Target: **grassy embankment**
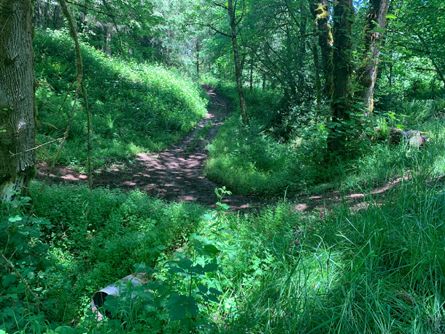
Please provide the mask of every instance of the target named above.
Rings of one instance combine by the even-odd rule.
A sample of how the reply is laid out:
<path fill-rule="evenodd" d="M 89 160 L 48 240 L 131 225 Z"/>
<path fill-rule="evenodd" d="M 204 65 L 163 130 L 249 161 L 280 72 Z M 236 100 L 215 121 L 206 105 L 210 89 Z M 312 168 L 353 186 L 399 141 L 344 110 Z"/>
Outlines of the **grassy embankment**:
<path fill-rule="evenodd" d="M 86 44 L 82 44 L 85 72 L 85 83 L 88 94 L 89 106 L 93 115 L 93 167 L 100 167 L 107 163 L 129 159 L 137 153 L 159 151 L 177 141 L 193 128 L 206 112 L 206 100 L 198 86 L 175 70 L 170 70 L 157 65 L 130 63 L 123 60 L 110 57 Z M 37 33 L 35 40 L 36 66 L 36 74 L 39 81 L 39 87 L 37 91 L 38 120 L 38 143 L 46 143 L 64 136 L 66 128 L 70 127 L 68 138 L 59 155 L 60 142 L 45 146 L 39 150 L 39 159 L 51 162 L 56 158 L 56 163 L 82 169 L 85 165 L 87 152 L 86 147 L 86 113 L 81 99 L 75 96 L 75 57 L 71 39 L 63 33 L 46 31 Z"/>

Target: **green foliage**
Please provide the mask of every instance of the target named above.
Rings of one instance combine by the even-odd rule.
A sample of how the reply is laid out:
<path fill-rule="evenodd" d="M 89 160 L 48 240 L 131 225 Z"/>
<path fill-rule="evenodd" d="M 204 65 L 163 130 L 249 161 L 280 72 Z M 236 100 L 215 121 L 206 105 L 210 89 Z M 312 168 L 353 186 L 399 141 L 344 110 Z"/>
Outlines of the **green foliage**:
<path fill-rule="evenodd" d="M 244 194 L 281 195 L 287 190 L 292 191 L 301 190 L 314 183 L 318 165 L 323 157 L 323 151 L 313 149 L 322 145 L 326 137 L 326 129 L 320 124 L 315 124 L 311 127 L 306 128 L 304 135 L 306 139 L 296 136 L 288 143 L 280 143 L 271 136 L 268 131 L 276 108 L 277 100 L 274 94 L 255 91 L 246 95 L 251 121 L 249 128 L 242 126 L 237 112 L 231 116 L 222 127 L 213 143 L 209 147 L 210 157 L 206 166 L 206 173 L 210 178 L 236 192 Z M 233 106 L 235 98 L 233 89 L 223 87 L 220 91 L 230 97 Z"/>
<path fill-rule="evenodd" d="M 159 200 L 151 199 L 146 195 L 139 192 L 125 193 L 103 189 L 98 189 L 91 192 L 85 187 L 69 186 L 47 186 L 37 183 L 32 185 L 31 194 L 34 205 L 31 215 L 28 210 L 26 215 L 16 209 L 3 212 L 1 229 L 2 253 L 13 265 L 1 265 L 2 272 L 0 327 L 9 330 L 24 330 L 34 325 L 43 330 L 47 321 L 54 330 L 59 324 L 79 323 L 84 318 L 86 322 L 82 326 L 95 326 L 92 315 L 89 309 L 90 297 L 97 290 L 133 272 L 135 265 L 140 263 L 149 268 L 154 268 L 157 260 L 161 254 L 166 254 L 180 244 L 197 225 L 204 210 L 198 206 L 181 204 L 167 204 Z"/>
<path fill-rule="evenodd" d="M 246 222 L 241 218 L 229 225 L 229 233 L 234 239 L 225 238 L 225 246 L 218 246 L 222 250 L 222 263 L 228 290 L 218 312 L 222 331 L 232 333 L 246 332 L 257 333 L 329 333 L 371 333 L 392 332 L 439 333 L 444 321 L 443 305 L 445 298 L 443 287 L 444 256 L 442 215 L 444 210 L 443 185 L 437 184 L 437 188 L 426 187 L 422 175 L 385 199 L 386 204 L 376 203 L 368 209 L 355 213 L 344 207 L 339 207 L 322 221 L 317 216 L 299 217 L 287 204 L 268 210 Z"/>
<path fill-rule="evenodd" d="M 177 71 L 166 69 L 160 66 L 130 63 L 108 57 L 83 43 L 82 47 L 85 66 L 85 79 L 93 116 L 94 138 L 94 166 L 101 166 L 105 163 L 115 160 L 129 158 L 142 151 L 158 151 L 176 141 L 192 128 L 205 113 L 205 101 L 200 95 L 199 88 L 180 75 Z M 86 117 L 81 103 L 74 94 L 75 69 L 74 64 L 74 52 L 70 38 L 65 33 L 45 31 L 37 33 L 35 40 L 36 58 L 36 69 L 40 84 L 37 94 L 39 134 L 39 142 L 43 143 L 62 137 L 67 126 L 71 125 L 69 136 L 57 163 L 81 167 L 86 158 L 85 141 Z M 41 159 L 51 159 L 59 146 L 55 143 L 40 151 Z"/>
<path fill-rule="evenodd" d="M 1 278 L 0 287 L 0 332 L 4 330 L 9 331 L 15 328 L 25 329 L 30 332 L 38 332 L 40 327 L 44 320 L 43 307 L 54 307 L 54 303 L 45 299 L 49 289 L 47 279 L 50 274 L 50 260 L 48 254 L 48 246 L 42 241 L 42 230 L 50 224 L 47 220 L 31 216 L 27 214 L 30 204 L 30 198 L 23 198 L 0 208 L 0 242 L 1 246 L 0 257 L 0 274 Z"/>

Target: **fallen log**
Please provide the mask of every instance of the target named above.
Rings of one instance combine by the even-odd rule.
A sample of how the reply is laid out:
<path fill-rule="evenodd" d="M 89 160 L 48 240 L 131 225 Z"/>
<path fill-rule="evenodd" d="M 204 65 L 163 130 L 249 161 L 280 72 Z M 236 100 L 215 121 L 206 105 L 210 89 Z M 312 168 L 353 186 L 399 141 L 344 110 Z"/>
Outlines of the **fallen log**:
<path fill-rule="evenodd" d="M 398 128 L 390 128 L 388 139 L 389 144 L 399 144 L 403 142 L 407 143 L 410 147 L 415 148 L 419 148 L 425 145 L 429 139 L 426 133 L 418 130 L 402 130 Z"/>

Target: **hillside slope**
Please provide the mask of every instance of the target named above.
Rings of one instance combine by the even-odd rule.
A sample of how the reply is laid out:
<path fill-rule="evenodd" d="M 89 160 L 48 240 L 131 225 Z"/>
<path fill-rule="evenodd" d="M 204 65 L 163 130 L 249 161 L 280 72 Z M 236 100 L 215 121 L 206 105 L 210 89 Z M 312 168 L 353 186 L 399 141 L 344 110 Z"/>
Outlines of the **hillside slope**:
<path fill-rule="evenodd" d="M 95 167 L 107 162 L 129 158 L 137 153 L 144 152 L 159 151 L 176 141 L 193 128 L 206 112 L 206 101 L 198 86 L 176 71 L 155 65 L 131 63 L 111 57 L 83 43 L 82 48 L 85 70 L 85 79 L 90 107 L 93 114 L 94 135 L 93 139 Z M 35 42 L 36 75 L 38 80 L 37 98 L 39 143 L 44 144 L 64 136 L 66 128 L 70 126 L 69 136 L 61 153 L 57 158 L 57 164 L 68 165 L 80 168 L 86 158 L 86 113 L 80 99 L 76 98 L 75 87 L 75 59 L 73 43 L 67 35 L 61 32 L 44 31 L 36 33 Z M 50 160 L 57 156 L 60 140 L 45 146 L 39 152 L 39 159 Z"/>

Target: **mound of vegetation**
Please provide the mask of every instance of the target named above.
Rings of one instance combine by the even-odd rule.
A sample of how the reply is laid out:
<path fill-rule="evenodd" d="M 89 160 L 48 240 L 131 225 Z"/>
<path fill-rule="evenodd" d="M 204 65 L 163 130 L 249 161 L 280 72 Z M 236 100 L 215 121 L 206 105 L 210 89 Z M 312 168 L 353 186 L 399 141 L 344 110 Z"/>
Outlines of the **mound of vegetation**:
<path fill-rule="evenodd" d="M 251 121 L 248 127 L 242 125 L 238 111 L 233 113 L 221 128 L 217 136 L 208 148 L 210 156 L 206 168 L 207 176 L 218 183 L 226 186 L 236 193 L 247 194 L 272 195 L 283 194 L 286 190 L 291 191 L 300 190 L 313 183 L 317 167 L 323 156 L 323 151 L 317 151 L 314 147 L 318 145 L 322 147 L 326 135 L 321 128 L 313 134 L 312 140 L 303 142 L 298 138 L 288 143 L 283 143 L 275 139 L 270 131 L 279 102 L 279 97 L 272 92 L 263 92 L 255 90 L 246 94 L 248 109 Z M 236 90 L 230 86 L 219 86 L 220 94 L 227 96 L 232 106 L 236 111 Z"/>
<path fill-rule="evenodd" d="M 85 72 L 84 78 L 88 95 L 89 106 L 93 115 L 93 161 L 96 167 L 110 161 L 127 158 L 142 151 L 157 151 L 162 149 L 176 141 L 193 128 L 206 112 L 206 102 L 198 86 L 175 70 L 169 70 L 161 66 L 125 62 L 120 59 L 110 57 L 86 44 L 82 44 Z M 57 154 L 60 141 L 39 150 L 41 160 L 50 160 L 56 156 L 57 163 L 79 167 L 86 160 L 86 112 L 81 100 L 75 95 L 75 57 L 73 43 L 69 36 L 61 31 L 39 31 L 35 37 L 36 73 L 39 83 L 37 94 L 38 122 L 38 141 L 42 144 L 64 137 L 65 131 L 69 127 L 68 137 L 61 154 Z"/>
<path fill-rule="evenodd" d="M 90 310 L 90 298 L 95 291 L 142 268 L 153 268 L 162 253 L 168 253 L 182 244 L 185 239 L 197 226 L 204 211 L 198 206 L 187 204 L 168 204 L 139 192 L 126 193 L 101 189 L 91 191 L 81 186 L 48 186 L 37 183 L 31 186 L 32 210 L 30 204 L 31 198 L 23 198 L 1 209 L 0 240 L 2 247 L 0 296 L 0 328 L 12 333 L 18 330 L 35 333 L 41 333 L 65 324 L 80 323 L 82 317 L 90 318 L 93 328 L 95 323 Z"/>
<path fill-rule="evenodd" d="M 272 93 L 255 90 L 245 94 L 251 123 L 246 127 L 241 122 L 238 110 L 225 122 L 214 141 L 209 146 L 210 157 L 206 166 L 207 176 L 216 182 L 227 187 L 234 192 L 242 194 L 254 194 L 264 196 L 284 195 L 286 193 L 317 193 L 334 188 L 343 192 L 361 190 L 369 190 L 409 171 L 421 159 L 426 164 L 433 156 L 437 164 L 443 157 L 442 149 L 445 134 L 442 127 L 443 101 L 405 101 L 394 107 L 395 111 L 377 112 L 367 120 L 365 134 L 358 146 L 354 157 L 340 159 L 335 162 L 326 160 L 326 148 L 327 129 L 323 124 L 324 120 L 314 120 L 291 130 L 290 138 L 284 141 L 277 137 L 274 131 L 274 119 L 280 110 L 277 96 Z M 415 128 L 426 133 L 429 139 L 425 149 L 420 150 L 403 141 L 397 144 L 391 143 L 388 136 L 390 128 L 410 129 Z M 232 86 L 220 86 L 219 91 L 231 101 L 236 111 L 236 89 Z"/>

